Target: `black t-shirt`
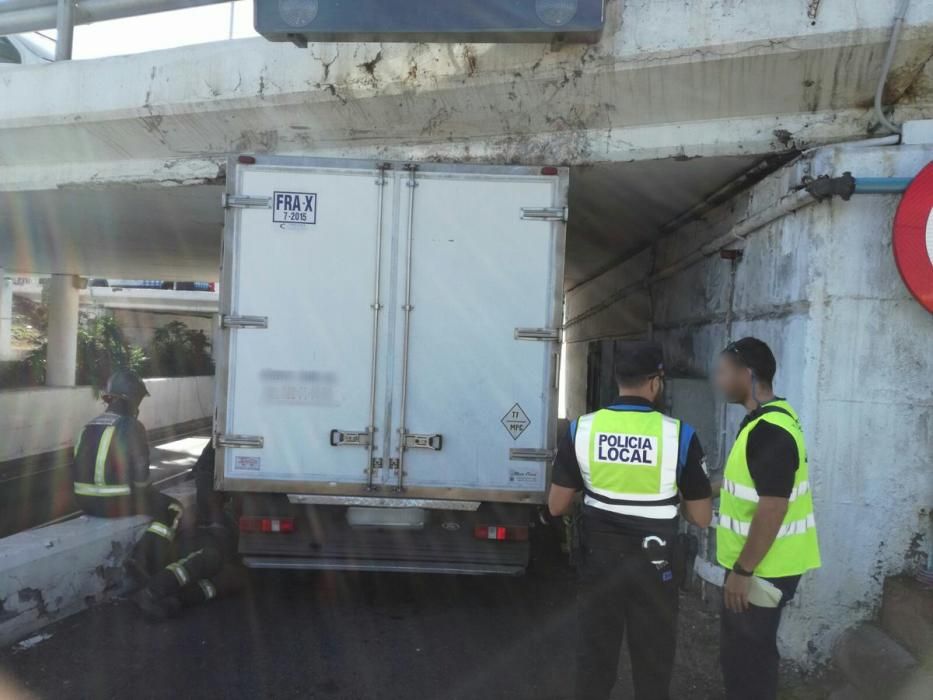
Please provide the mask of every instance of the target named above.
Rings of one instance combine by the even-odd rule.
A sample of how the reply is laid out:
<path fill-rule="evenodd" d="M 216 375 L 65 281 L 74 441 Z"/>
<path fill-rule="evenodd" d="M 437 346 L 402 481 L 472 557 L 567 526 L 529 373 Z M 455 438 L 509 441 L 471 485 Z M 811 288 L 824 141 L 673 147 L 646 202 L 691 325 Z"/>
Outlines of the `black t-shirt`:
<path fill-rule="evenodd" d="M 746 450 L 746 457 L 750 473 L 759 496 L 790 498 L 799 465 L 799 456 L 796 442 L 789 432 L 778 425 L 763 420 L 758 422 L 748 435 Z M 740 427 L 739 432 L 749 423 L 763 414 L 769 408 L 767 404 L 746 416 Z"/>
<path fill-rule="evenodd" d="M 681 442 L 678 463 L 677 486 L 683 500 L 700 500 L 711 496 L 711 488 L 707 473 L 705 456 L 698 438 L 692 427 L 685 423 L 681 423 Z M 601 533 L 643 536 L 648 534 L 673 535 L 677 531 L 678 518 L 662 520 L 617 514 L 585 505 L 583 511 L 585 518 L 584 526 L 587 531 Z M 580 491 L 584 489 L 584 482 L 576 456 L 574 442 L 575 422 L 559 439 L 551 483 Z M 651 409 L 651 403 L 639 397 L 622 396 L 615 404 L 608 406 L 609 410 L 638 410 Z"/>

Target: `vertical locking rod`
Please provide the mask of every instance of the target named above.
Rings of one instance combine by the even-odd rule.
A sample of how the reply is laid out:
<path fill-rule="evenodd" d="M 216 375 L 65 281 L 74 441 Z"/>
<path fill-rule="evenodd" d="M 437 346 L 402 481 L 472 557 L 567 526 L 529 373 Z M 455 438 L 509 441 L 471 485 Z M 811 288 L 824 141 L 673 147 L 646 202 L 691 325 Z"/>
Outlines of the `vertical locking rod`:
<path fill-rule="evenodd" d="M 380 287 L 383 228 L 383 215 L 384 193 L 387 182 L 386 177 L 386 170 L 390 167 L 388 163 L 383 163 L 378 166 L 376 183 L 377 187 L 377 212 L 375 252 L 372 303 L 372 342 L 370 396 L 368 428 L 370 438 L 367 450 L 367 490 L 373 490 L 374 486 L 375 466 L 374 454 L 376 438 L 375 418 L 377 394 L 378 346 L 379 318 L 382 306 L 381 302 Z"/>
<path fill-rule="evenodd" d="M 411 300 L 412 274 L 412 249 L 414 202 L 417 183 L 416 178 L 417 164 L 406 164 L 405 168 L 408 172 L 409 200 L 406 245 L 406 275 L 405 300 L 402 308 L 404 312 L 404 330 L 403 334 L 401 391 L 398 464 L 398 476 L 396 490 L 400 492 L 404 490 L 404 474 L 405 437 L 407 433 L 406 420 L 408 389 L 409 352 L 411 314 L 412 309 Z"/>

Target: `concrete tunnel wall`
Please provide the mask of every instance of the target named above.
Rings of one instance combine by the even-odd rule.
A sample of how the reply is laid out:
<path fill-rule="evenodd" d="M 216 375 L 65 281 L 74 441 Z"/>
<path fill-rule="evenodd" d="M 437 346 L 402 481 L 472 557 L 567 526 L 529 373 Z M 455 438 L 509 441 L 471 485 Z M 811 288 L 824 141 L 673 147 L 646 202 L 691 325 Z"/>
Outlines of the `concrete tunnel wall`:
<path fill-rule="evenodd" d="M 707 389 L 716 357 L 728 339 L 754 334 L 770 344 L 779 362 L 775 389 L 797 407 L 805 428 L 824 568 L 807 576 L 781 627 L 783 654 L 808 666 L 826 660 L 841 631 L 877 613 L 884 577 L 926 565 L 930 545 L 933 486 L 933 318 L 909 294 L 898 276 L 891 250 L 891 226 L 900 196 L 857 196 L 848 202 L 817 203 L 751 234 L 736 270 L 732 330 L 727 332 L 730 263 L 714 255 L 649 288 L 631 286 L 652 269 L 661 269 L 729 229 L 734 222 L 769 206 L 807 174 L 840 174 L 847 170 L 862 176 L 914 176 L 933 156 L 933 147 L 904 146 L 879 149 L 824 149 L 772 175 L 750 191 L 647 252 L 567 294 L 566 316 L 569 321 L 599 303 L 605 308 L 567 328 L 567 406 L 570 417 L 581 412 L 585 401 L 587 339 L 654 336 L 665 344 L 671 375 L 673 410 L 698 426 L 713 470 L 721 470 L 720 431 L 725 429 L 725 449 L 730 447 L 744 410 L 731 405 L 722 424 L 722 403 Z"/>

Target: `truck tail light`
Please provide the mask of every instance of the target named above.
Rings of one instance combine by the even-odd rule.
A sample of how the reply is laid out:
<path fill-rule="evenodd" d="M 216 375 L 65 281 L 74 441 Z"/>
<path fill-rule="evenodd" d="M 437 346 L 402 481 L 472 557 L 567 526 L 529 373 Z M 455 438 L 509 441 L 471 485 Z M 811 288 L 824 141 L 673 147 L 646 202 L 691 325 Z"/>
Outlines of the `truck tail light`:
<path fill-rule="evenodd" d="M 295 532 L 295 519 L 291 517 L 274 518 L 270 517 L 264 517 L 242 516 L 239 521 L 239 527 L 241 532 L 246 533 L 276 533 L 289 534 Z"/>
<path fill-rule="evenodd" d="M 485 540 L 506 541 L 528 541 L 529 533 L 528 527 L 522 526 L 479 525 L 474 528 L 474 538 Z"/>

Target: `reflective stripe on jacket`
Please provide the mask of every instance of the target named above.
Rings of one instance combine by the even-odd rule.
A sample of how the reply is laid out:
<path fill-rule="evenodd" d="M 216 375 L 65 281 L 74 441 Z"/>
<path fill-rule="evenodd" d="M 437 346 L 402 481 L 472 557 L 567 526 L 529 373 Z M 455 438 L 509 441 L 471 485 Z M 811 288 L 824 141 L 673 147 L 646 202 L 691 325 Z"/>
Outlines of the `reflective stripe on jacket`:
<path fill-rule="evenodd" d="M 131 442 L 134 438 L 135 418 L 112 413 L 104 413 L 86 425 L 77 441 L 72 468 L 75 494 L 79 496 L 106 498 L 129 496 L 131 492 L 131 482 L 138 457 Z"/>

